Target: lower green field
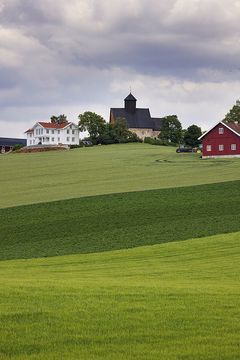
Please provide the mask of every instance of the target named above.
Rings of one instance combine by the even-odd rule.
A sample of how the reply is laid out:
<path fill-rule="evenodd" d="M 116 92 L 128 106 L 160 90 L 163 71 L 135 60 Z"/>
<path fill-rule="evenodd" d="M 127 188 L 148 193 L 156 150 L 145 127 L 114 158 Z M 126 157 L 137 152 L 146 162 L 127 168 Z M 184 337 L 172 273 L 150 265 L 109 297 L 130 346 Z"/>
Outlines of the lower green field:
<path fill-rule="evenodd" d="M 239 194 L 240 181 L 181 188 L 156 190 L 132 193 L 116 194 L 76 199 L 17 207 L 0 210 L 0 242 L 1 248 L 0 259 L 28 258 L 69 254 L 97 252 L 128 248 L 146 245 L 150 245 L 173 241 L 224 233 L 240 231 L 240 198 Z"/>
<path fill-rule="evenodd" d="M 84 360 L 117 360 L 121 359 L 162 360 L 238 360 L 240 356 L 239 344 L 240 340 L 240 316 L 239 297 L 240 249 L 239 245 L 240 233 L 205 238 L 98 254 L 86 254 L 43 259 L 4 261 L 0 262 L 0 359 L 7 360 L 79 359 Z"/>

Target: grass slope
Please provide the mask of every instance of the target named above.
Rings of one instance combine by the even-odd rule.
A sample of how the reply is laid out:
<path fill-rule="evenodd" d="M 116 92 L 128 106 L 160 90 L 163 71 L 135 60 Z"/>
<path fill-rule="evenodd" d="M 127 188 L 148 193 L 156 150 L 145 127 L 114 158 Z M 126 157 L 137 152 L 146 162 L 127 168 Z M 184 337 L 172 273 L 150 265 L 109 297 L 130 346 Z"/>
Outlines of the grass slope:
<path fill-rule="evenodd" d="M 239 193 L 240 181 L 182 188 L 155 190 L 142 192 L 118 194 L 69 200 L 4 209 L 0 209 L 0 233 L 1 259 L 27 258 L 80 253 L 97 252 L 148 245 L 224 233 L 240 231 L 240 197 Z"/>
<path fill-rule="evenodd" d="M 6 261 L 0 262 L 0 302 L 1 306 L 0 321 L 0 358 L 6 360 L 58 359 L 105 360 L 141 359 L 146 360 L 193 360 L 239 360 L 240 326 L 239 322 L 240 310 L 239 297 L 240 249 L 239 245 L 240 233 L 235 233 L 207 238 L 113 252 L 96 254 L 77 255 L 45 259 Z"/>
<path fill-rule="evenodd" d="M 82 196 L 134 191 L 171 187 L 195 185 L 225 181 L 238 180 L 240 176 L 240 159 L 210 160 L 201 160 L 197 154 L 176 154 L 175 149 L 170 147 L 161 147 L 144 144 L 124 144 L 80 149 L 71 151 L 33 154 L 0 155 L 0 167 L 1 171 L 0 186 L 0 208 L 33 203 L 51 201 Z"/>

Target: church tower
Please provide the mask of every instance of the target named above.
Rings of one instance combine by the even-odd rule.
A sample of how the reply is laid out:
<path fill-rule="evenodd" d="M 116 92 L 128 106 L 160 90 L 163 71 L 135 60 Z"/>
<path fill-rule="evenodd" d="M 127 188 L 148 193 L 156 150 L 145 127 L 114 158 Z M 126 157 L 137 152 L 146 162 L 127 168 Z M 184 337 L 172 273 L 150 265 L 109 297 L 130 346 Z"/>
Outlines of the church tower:
<path fill-rule="evenodd" d="M 131 93 L 125 98 L 124 102 L 125 100 L 125 108 L 126 112 L 131 113 L 129 114 L 134 114 L 136 111 L 136 104 L 137 100 Z"/>

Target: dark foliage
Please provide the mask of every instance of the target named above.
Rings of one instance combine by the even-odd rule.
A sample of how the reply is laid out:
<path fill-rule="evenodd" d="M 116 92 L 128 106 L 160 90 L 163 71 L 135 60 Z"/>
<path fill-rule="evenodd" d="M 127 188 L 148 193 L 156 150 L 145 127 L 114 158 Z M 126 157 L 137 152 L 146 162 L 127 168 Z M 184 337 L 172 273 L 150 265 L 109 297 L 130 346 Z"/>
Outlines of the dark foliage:
<path fill-rule="evenodd" d="M 191 125 L 185 130 L 183 140 L 184 138 L 184 142 L 187 146 L 194 147 L 195 147 L 199 145 L 201 141 L 198 140 L 198 139 L 202 134 L 201 128 L 196 125 Z"/>
<path fill-rule="evenodd" d="M 182 138 L 182 126 L 176 115 L 170 115 L 163 118 L 162 123 L 161 131 L 159 137 L 162 141 L 171 143 L 175 144 L 179 144 L 181 142 Z"/>

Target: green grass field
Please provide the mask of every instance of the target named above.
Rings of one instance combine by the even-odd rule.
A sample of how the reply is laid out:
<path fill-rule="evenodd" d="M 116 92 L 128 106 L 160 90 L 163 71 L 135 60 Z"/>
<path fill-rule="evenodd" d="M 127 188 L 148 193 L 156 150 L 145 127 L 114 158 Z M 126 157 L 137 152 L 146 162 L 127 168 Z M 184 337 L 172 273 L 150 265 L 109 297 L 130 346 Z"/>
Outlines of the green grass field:
<path fill-rule="evenodd" d="M 5 209 L 0 209 L 0 220 L 1 248 L 0 259 L 26 258 L 106 251 L 160 243 L 231 232 L 240 230 L 240 181 L 207 185 L 169 189 L 165 189 L 90 197 L 17 207 Z"/>
<path fill-rule="evenodd" d="M 201 160 L 198 154 L 176 154 L 175 148 L 154 146 L 145 144 L 127 144 L 121 145 L 101 146 L 90 148 L 85 148 L 63 152 L 59 152 L 32 154 L 16 154 L 0 156 L 0 170 L 3 175 L 0 179 L 0 208 L 26 204 L 51 201 L 93 195 L 145 190 L 187 186 L 236 180 L 240 180 L 240 159 L 214 160 Z"/>
<path fill-rule="evenodd" d="M 240 326 L 239 321 L 240 312 L 239 305 L 240 290 L 239 285 L 240 260 L 239 233 L 226 235 L 119 251 L 96 254 L 87 254 L 32 260 L 5 261 L 0 262 L 1 342 L 0 359 L 7 359 L 134 359 L 150 360 L 201 359 L 208 360 L 239 359 Z"/>
<path fill-rule="evenodd" d="M 240 283 L 240 191 L 240 160 L 201 160 L 197 154 L 176 154 L 175 149 L 141 144 L 129 144 L 88 148 L 59 153 L 23 154 L 0 156 L 1 179 L 0 188 L 0 360 L 62 360 L 107 360 L 238 360 L 240 356 Z"/>

